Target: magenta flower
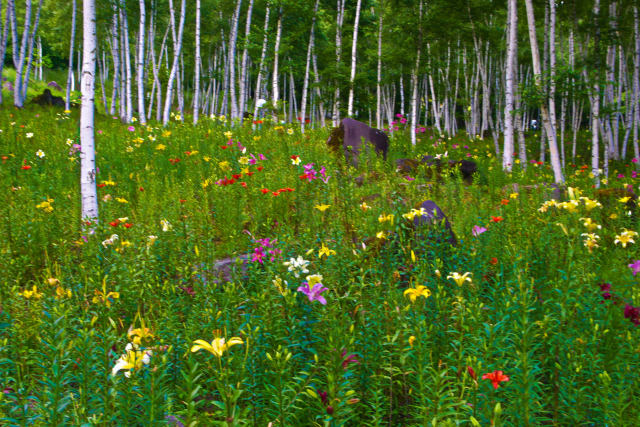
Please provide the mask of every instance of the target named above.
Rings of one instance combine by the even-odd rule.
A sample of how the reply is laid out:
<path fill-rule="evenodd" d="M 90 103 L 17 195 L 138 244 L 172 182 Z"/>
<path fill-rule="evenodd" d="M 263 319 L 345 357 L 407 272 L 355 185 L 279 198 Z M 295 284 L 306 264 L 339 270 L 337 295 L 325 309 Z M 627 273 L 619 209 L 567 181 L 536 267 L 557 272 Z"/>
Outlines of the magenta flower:
<path fill-rule="evenodd" d="M 315 283 L 311 289 L 307 282 L 303 282 L 303 283 L 296 291 L 301 292 L 307 296 L 310 302 L 319 301 L 322 305 L 326 305 L 327 303 L 326 299 L 321 295 L 323 292 L 329 290 L 320 283 Z"/>
<path fill-rule="evenodd" d="M 346 350 L 343 350 L 342 353 L 343 360 L 342 363 L 343 369 L 347 370 L 350 364 L 358 364 L 360 363 L 356 358 L 355 354 L 347 354 Z"/>
<path fill-rule="evenodd" d="M 475 225 L 472 230 L 472 234 L 475 238 L 476 237 L 483 233 L 487 231 L 487 228 L 481 226 Z"/>
<path fill-rule="evenodd" d="M 631 160 L 633 163 L 637 163 L 638 162 L 638 158 L 634 158 Z"/>
<path fill-rule="evenodd" d="M 626 304 L 624 310 L 624 317 L 628 319 L 637 326 L 640 325 L 640 307 L 635 307 L 629 304 Z"/>
<path fill-rule="evenodd" d="M 632 263 L 628 264 L 628 267 L 632 269 L 632 272 L 634 276 L 640 272 L 640 259 L 638 260 L 636 260 Z"/>
<path fill-rule="evenodd" d="M 135 131 L 135 127 L 133 126 L 129 126 L 128 129 L 128 131 L 133 132 Z"/>

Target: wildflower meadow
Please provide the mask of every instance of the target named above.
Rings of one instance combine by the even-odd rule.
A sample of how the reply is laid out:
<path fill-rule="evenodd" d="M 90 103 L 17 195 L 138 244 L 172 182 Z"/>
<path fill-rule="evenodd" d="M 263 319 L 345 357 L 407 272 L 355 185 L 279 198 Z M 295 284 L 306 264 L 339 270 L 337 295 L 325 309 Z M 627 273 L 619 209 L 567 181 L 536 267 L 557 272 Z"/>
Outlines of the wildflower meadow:
<path fill-rule="evenodd" d="M 598 198 L 588 171 L 579 163 L 567 165 L 567 195 L 556 201 L 543 183 L 552 182 L 550 166 L 536 162 L 503 173 L 488 140 L 460 135 L 452 139 L 425 129 L 414 148 L 403 130 L 391 133 L 388 161 L 372 156 L 355 169 L 326 149 L 327 131 L 261 122 L 232 126 L 225 117 L 207 117 L 196 126 L 183 124 L 176 116 L 168 126 L 125 124 L 109 116 L 99 116 L 96 123 L 96 154 L 100 221 L 89 225 L 80 221 L 78 113 L 35 109 L 0 111 L 0 425 L 434 425 L 636 425 L 640 419 L 638 388 L 640 307 L 637 214 L 623 197 Z M 396 173 L 394 159 L 417 158 L 426 154 L 452 159 L 475 159 L 479 170 L 470 186 L 454 172 L 437 179 L 422 172 Z M 445 211 L 458 242 L 450 246 L 438 227 L 421 230 L 410 226 L 421 202 L 431 198 Z M 633 163 L 620 163 L 604 189 L 639 189 Z M 227 259 L 227 272 L 215 267 Z M 361 186 L 353 178 L 365 176 Z"/>

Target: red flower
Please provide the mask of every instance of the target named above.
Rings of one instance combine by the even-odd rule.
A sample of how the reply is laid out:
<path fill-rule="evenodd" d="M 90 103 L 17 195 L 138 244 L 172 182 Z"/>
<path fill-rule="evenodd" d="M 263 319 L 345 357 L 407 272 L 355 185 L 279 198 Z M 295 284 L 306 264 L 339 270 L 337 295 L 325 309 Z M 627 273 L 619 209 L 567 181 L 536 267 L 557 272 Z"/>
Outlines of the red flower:
<path fill-rule="evenodd" d="M 262 171 L 263 170 L 263 166 L 259 166 L 257 169 L 258 171 Z"/>
<path fill-rule="evenodd" d="M 491 373 L 487 373 L 482 376 L 482 379 L 490 379 L 494 388 L 495 389 L 499 388 L 500 382 L 504 382 L 509 381 L 509 377 L 503 374 L 503 371 L 499 370 L 498 370 Z"/>
<path fill-rule="evenodd" d="M 239 184 L 245 188 L 247 187 L 247 186 L 246 182 L 242 182 Z"/>
<path fill-rule="evenodd" d="M 102 183 L 101 184 L 97 184 L 97 187 L 102 188 L 106 186 L 106 184 Z"/>
<path fill-rule="evenodd" d="M 492 257 L 489 262 L 491 263 L 489 264 L 496 265 L 498 263 L 498 259 L 496 257 Z"/>
<path fill-rule="evenodd" d="M 232 177 L 237 180 L 238 179 L 240 179 L 242 175 L 243 174 L 233 174 Z"/>
<path fill-rule="evenodd" d="M 182 204 L 186 203 L 187 200 L 185 199 L 179 199 L 179 202 Z"/>
<path fill-rule="evenodd" d="M 262 188 L 260 191 L 264 194 L 266 194 L 270 192 L 271 191 L 266 188 Z"/>
<path fill-rule="evenodd" d="M 477 375 L 474 370 L 471 366 L 467 366 L 467 371 L 470 376 L 475 380 L 477 380 Z"/>
<path fill-rule="evenodd" d="M 23 165 L 21 168 L 21 169 L 26 170 L 32 169 L 31 168 L 31 166 L 29 165 Z"/>
<path fill-rule="evenodd" d="M 132 227 L 134 225 L 131 223 L 126 223 L 125 222 L 124 227 L 128 229 Z"/>
<path fill-rule="evenodd" d="M 278 196 L 280 194 L 279 191 L 275 191 L 273 192 L 272 193 L 273 196 Z"/>
<path fill-rule="evenodd" d="M 251 176 L 256 172 L 250 171 L 248 172 L 246 172 L 245 175 L 250 176 Z"/>
<path fill-rule="evenodd" d="M 508 205 L 509 201 L 510 200 L 504 199 L 502 199 L 501 202 L 502 205 Z"/>
<path fill-rule="evenodd" d="M 109 226 L 110 225 L 113 227 L 117 227 L 119 225 L 119 221 L 117 220 L 113 220 L 115 221 L 109 222 Z"/>
<path fill-rule="evenodd" d="M 191 154 L 191 151 L 185 151 L 184 153 L 188 156 L 192 155 Z"/>
<path fill-rule="evenodd" d="M 144 192 L 144 188 L 143 187 L 139 187 L 139 191 Z"/>
<path fill-rule="evenodd" d="M 220 146 L 222 149 L 226 149 L 227 147 L 227 145 L 222 145 Z"/>
<path fill-rule="evenodd" d="M 497 223 L 503 221 L 503 217 L 499 216 L 492 216 L 491 218 L 491 222 Z"/>

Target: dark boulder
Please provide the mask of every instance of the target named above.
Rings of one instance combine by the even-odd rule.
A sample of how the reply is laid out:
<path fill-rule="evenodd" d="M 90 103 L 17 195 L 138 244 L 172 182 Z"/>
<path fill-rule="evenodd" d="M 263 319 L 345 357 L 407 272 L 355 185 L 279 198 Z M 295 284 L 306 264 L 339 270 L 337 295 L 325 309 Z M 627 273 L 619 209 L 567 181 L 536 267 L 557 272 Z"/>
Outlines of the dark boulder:
<path fill-rule="evenodd" d="M 65 103 L 62 97 L 54 96 L 49 89 L 45 89 L 42 94 L 37 96 L 33 98 L 31 102 L 43 106 L 52 106 L 65 108 Z"/>
<path fill-rule="evenodd" d="M 447 241 L 453 246 L 457 246 L 457 239 L 445 214 L 435 202 L 431 200 L 425 200 L 420 206 L 425 212 L 423 215 L 415 216 L 413 220 L 413 224 L 417 231 L 424 226 L 437 227 L 444 227 L 444 231 L 448 236 Z"/>
<path fill-rule="evenodd" d="M 338 152 L 343 150 L 346 161 L 352 165 L 358 167 L 359 156 L 363 149 L 363 140 L 372 145 L 375 150 L 376 154 L 382 154 L 384 159 L 386 160 L 389 144 L 389 138 L 384 132 L 370 127 L 364 123 L 355 120 L 350 118 L 346 118 L 341 121 L 340 126 L 333 129 L 327 142 L 327 144 L 333 152 Z"/>

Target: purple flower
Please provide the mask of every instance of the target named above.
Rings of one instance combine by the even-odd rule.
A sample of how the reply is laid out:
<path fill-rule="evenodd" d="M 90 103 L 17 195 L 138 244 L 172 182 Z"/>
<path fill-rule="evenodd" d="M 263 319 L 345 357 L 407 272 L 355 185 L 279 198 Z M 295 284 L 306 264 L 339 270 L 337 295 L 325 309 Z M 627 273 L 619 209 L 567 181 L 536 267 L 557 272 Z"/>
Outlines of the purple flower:
<path fill-rule="evenodd" d="M 416 179 L 410 176 L 406 176 L 404 178 L 408 181 L 412 181 Z"/>
<path fill-rule="evenodd" d="M 636 325 L 640 325 L 640 307 L 635 307 L 629 304 L 626 304 L 624 310 L 624 317 L 629 319 L 630 321 Z"/>
<path fill-rule="evenodd" d="M 322 305 L 326 305 L 327 303 L 326 299 L 321 295 L 323 292 L 329 290 L 320 283 L 316 283 L 311 289 L 307 282 L 303 282 L 302 286 L 298 287 L 297 291 L 301 292 L 307 296 L 310 302 L 319 301 Z"/>
<path fill-rule="evenodd" d="M 263 259 L 266 255 L 264 252 L 264 248 L 262 247 L 258 247 L 254 249 L 254 252 L 252 256 L 252 261 L 257 262 L 262 264 L 263 263 Z"/>
<path fill-rule="evenodd" d="M 618 173 L 617 178 L 621 178 L 620 179 L 624 178 L 624 174 L 619 174 Z"/>
<path fill-rule="evenodd" d="M 129 126 L 128 129 L 128 131 L 133 132 L 135 131 L 135 127 L 133 126 Z"/>
<path fill-rule="evenodd" d="M 628 267 L 632 269 L 632 272 L 634 276 L 638 273 L 640 272 L 640 259 L 638 260 L 636 260 L 632 263 L 628 264 Z"/>
<path fill-rule="evenodd" d="M 180 419 L 173 415 L 168 415 L 164 418 L 167 420 L 168 425 L 170 425 L 178 427 L 184 427 L 184 425 L 181 421 Z"/>
<path fill-rule="evenodd" d="M 472 230 L 472 234 L 475 238 L 476 237 L 483 233 L 487 231 L 487 228 L 481 226 L 475 225 Z"/>

